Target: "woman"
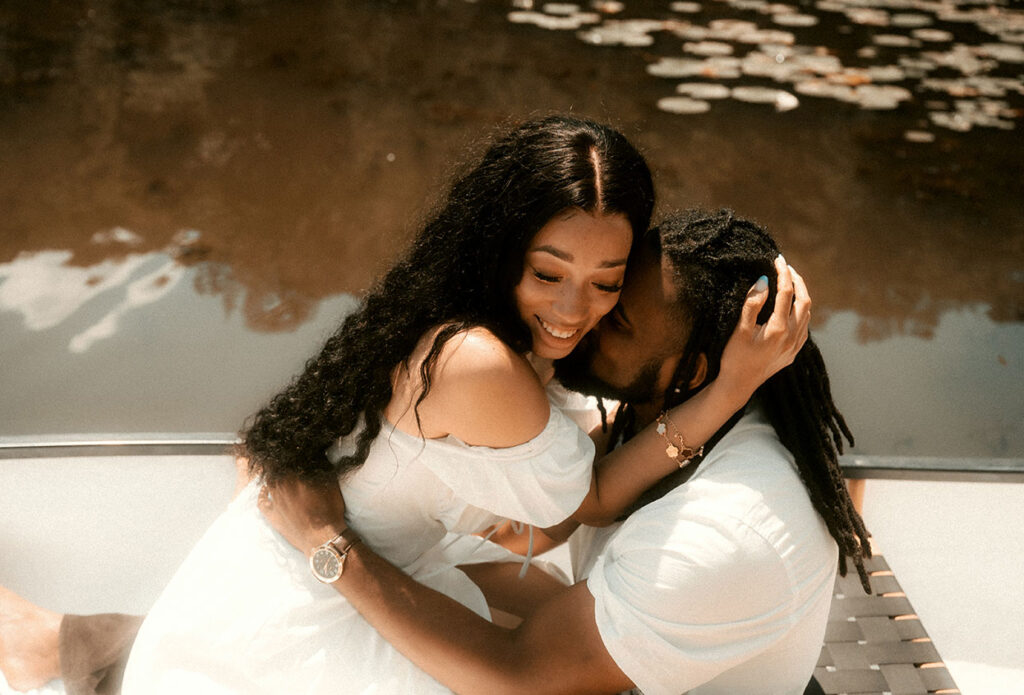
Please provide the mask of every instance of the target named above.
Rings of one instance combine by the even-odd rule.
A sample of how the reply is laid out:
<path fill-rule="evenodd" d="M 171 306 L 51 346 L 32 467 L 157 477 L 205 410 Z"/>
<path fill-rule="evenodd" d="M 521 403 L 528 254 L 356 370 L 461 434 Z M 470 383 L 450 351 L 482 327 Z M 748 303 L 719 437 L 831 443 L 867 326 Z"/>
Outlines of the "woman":
<path fill-rule="evenodd" d="M 544 388 L 554 359 L 567 355 L 587 331 L 614 306 L 633 242 L 648 225 L 654 198 L 649 173 L 641 156 L 619 133 L 586 121 L 556 117 L 528 123 L 496 141 L 473 170 L 458 180 L 403 259 L 392 268 L 294 382 L 257 415 L 243 438 L 253 469 L 268 483 L 294 478 L 315 481 L 342 480 L 352 525 L 369 545 L 417 578 L 487 616 L 490 611 L 479 588 L 455 564 L 479 561 L 438 545 L 448 532 L 471 533 L 507 518 L 544 527 L 572 517 L 585 523 L 609 523 L 645 489 L 678 466 L 668 458 L 644 471 L 604 466 L 592 477 L 593 444 L 550 400 Z M 140 630 L 126 673 L 124 692 L 429 692 L 443 689 L 388 646 L 335 592 L 312 579 L 304 558 L 268 527 L 257 509 L 258 486 L 252 484 L 219 518 L 183 564 Z M 775 353 L 727 370 L 698 397 L 668 414 L 692 447 L 699 447 L 775 367 Z M 664 451 L 662 437 L 652 432 L 636 437 L 629 445 Z"/>
<path fill-rule="evenodd" d="M 550 118 L 521 126 L 492 144 L 479 164 L 454 183 L 436 215 L 428 221 L 406 255 L 393 266 L 289 388 L 258 413 L 243 437 L 253 468 L 269 483 L 295 476 L 308 480 L 343 479 L 357 527 L 370 544 L 422 581 L 483 612 L 488 609 L 478 588 L 449 562 L 429 552 L 450 531 L 471 532 L 505 517 L 546 526 L 562 521 L 579 507 L 588 487 L 594 449 L 585 434 L 548 401 L 527 352 L 544 372 L 614 306 L 634 237 L 648 225 L 654 198 L 650 175 L 640 154 L 617 132 L 582 120 Z M 137 638 L 125 676 L 124 692 L 283 692 L 293 689 L 355 690 L 375 686 L 383 691 L 422 692 L 417 669 L 382 648 L 355 611 L 312 600 L 331 591 L 311 578 L 304 559 L 285 545 L 259 517 L 255 486 L 242 495 L 200 541 L 149 614 Z M 352 669 L 351 664 L 374 664 L 374 669 Z"/>

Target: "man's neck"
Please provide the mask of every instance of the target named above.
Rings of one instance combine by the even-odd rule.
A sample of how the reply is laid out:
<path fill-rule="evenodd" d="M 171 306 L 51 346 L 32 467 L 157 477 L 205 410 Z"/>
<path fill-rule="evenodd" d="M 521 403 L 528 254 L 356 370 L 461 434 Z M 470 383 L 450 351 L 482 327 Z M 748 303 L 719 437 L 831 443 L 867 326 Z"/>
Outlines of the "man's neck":
<path fill-rule="evenodd" d="M 663 409 L 663 399 L 659 398 L 648 403 L 631 404 L 636 418 L 635 423 L 637 431 L 643 428 L 647 425 L 654 421 Z"/>
<path fill-rule="evenodd" d="M 653 486 L 648 490 L 626 510 L 619 520 L 624 519 L 638 509 L 663 496 L 672 490 L 688 481 L 701 464 L 703 457 L 699 458 L 696 465 L 691 464 L 671 473 Z M 655 402 L 631 405 L 635 418 L 635 426 L 634 431 L 638 431 L 653 421 L 663 409 L 664 405 L 663 399 L 659 399 Z M 710 452 L 724 435 L 728 433 L 745 412 L 745 408 L 732 415 L 726 423 L 705 443 L 704 448 L 705 453 Z"/>

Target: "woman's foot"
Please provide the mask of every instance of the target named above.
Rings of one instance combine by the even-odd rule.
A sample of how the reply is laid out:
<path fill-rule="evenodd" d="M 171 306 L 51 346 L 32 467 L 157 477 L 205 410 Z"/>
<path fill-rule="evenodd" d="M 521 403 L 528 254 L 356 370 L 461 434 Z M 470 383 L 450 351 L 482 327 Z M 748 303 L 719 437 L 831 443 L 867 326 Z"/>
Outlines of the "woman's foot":
<path fill-rule="evenodd" d="M 38 688 L 52 680 L 60 677 L 59 632 L 62 616 L 35 605 L 0 585 L 0 668 L 9 685 L 16 690 L 25 691 Z"/>

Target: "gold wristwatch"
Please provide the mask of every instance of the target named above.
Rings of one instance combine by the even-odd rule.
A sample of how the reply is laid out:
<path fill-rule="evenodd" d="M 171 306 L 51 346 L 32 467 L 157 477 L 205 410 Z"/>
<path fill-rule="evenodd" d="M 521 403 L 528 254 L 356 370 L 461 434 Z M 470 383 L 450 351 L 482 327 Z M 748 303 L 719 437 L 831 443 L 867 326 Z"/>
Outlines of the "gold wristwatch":
<path fill-rule="evenodd" d="M 344 563 L 347 555 L 355 543 L 361 541 L 351 528 L 346 528 L 342 533 L 314 549 L 309 560 L 311 571 L 315 578 L 324 583 L 333 583 L 341 577 L 344 569 Z"/>

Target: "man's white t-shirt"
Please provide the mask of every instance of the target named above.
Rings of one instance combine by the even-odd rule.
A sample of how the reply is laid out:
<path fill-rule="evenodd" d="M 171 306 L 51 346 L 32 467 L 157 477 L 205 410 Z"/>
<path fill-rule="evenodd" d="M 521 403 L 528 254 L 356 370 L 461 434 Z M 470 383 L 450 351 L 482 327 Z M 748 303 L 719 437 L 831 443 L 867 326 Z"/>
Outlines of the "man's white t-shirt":
<path fill-rule="evenodd" d="M 595 619 L 605 647 L 620 668 L 645 695 L 801 694 L 811 675 L 823 642 L 838 558 L 837 546 L 813 507 L 791 456 L 761 412 L 748 412 L 712 450 L 689 481 L 637 511 L 619 525 L 605 529 L 581 528 L 570 541 L 575 579 L 585 579 L 595 600 Z"/>

